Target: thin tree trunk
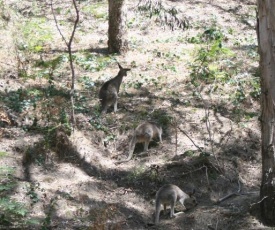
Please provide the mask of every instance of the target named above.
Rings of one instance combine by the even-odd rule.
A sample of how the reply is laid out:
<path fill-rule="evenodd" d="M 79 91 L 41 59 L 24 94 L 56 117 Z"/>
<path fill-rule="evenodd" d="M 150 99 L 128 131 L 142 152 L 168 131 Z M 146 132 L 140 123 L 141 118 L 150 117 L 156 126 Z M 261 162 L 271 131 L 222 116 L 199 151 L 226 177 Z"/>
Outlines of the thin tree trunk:
<path fill-rule="evenodd" d="M 126 52 L 128 48 L 128 44 L 126 38 L 126 29 L 125 25 L 126 19 L 126 11 L 124 5 L 125 0 L 108 0 L 109 4 L 109 19 L 108 40 L 108 49 L 109 53 L 121 53 Z"/>
<path fill-rule="evenodd" d="M 262 178 L 260 194 L 261 200 L 261 215 L 265 223 L 271 225 L 275 226 L 275 148 L 275 132 L 274 134 L 275 120 L 275 45 L 275 0 L 258 0 L 258 20 L 257 31 L 259 47 L 261 80 L 261 116 L 262 150 Z"/>
<path fill-rule="evenodd" d="M 79 22 L 79 10 L 77 5 L 76 0 L 72 0 L 73 5 L 76 13 L 76 17 L 74 23 L 73 29 L 70 37 L 69 42 L 68 42 L 62 33 L 58 24 L 56 16 L 54 12 L 53 3 L 53 1 L 51 0 L 50 4 L 56 26 L 61 36 L 67 47 L 69 55 L 69 59 L 71 72 L 72 76 L 71 81 L 71 90 L 70 94 L 71 102 L 71 120 L 73 128 L 75 128 L 75 122 L 76 124 L 75 117 L 74 103 L 75 89 L 75 74 L 73 61 L 72 52 L 72 44 L 75 34 L 77 26 Z"/>
<path fill-rule="evenodd" d="M 70 93 L 72 110 L 71 111 L 71 121 L 73 125 L 73 127 L 74 129 L 76 124 L 75 117 L 74 103 L 75 93 L 75 73 L 73 61 L 72 52 L 72 44 L 76 30 L 79 20 L 79 10 L 77 6 L 76 0 L 72 0 L 73 4 L 76 14 L 76 18 L 75 18 L 73 30 L 70 37 L 69 43 L 67 44 L 69 55 L 70 66 L 72 75 L 71 82 L 71 91 Z"/>

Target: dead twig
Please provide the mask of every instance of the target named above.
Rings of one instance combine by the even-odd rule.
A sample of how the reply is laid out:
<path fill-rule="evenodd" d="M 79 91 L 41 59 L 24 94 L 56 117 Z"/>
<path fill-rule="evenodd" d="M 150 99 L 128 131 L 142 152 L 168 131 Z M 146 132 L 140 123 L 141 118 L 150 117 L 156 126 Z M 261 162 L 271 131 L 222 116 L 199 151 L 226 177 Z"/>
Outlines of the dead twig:
<path fill-rule="evenodd" d="M 187 136 L 189 140 L 193 143 L 196 148 L 197 148 L 202 152 L 203 152 L 202 148 L 199 147 L 192 139 L 183 129 L 178 126 L 178 128 L 183 134 Z"/>
<path fill-rule="evenodd" d="M 211 230 L 217 230 L 218 229 L 218 225 L 219 221 L 217 218 L 217 224 L 216 222 L 215 228 L 210 225 L 206 226 Z"/>
<path fill-rule="evenodd" d="M 208 175 L 208 169 L 205 165 L 206 173 L 206 177 L 208 186 L 210 186 Z"/>
<path fill-rule="evenodd" d="M 221 198 L 216 202 L 219 203 L 220 203 L 229 198 L 234 196 L 238 196 L 241 194 L 236 193 L 232 193 L 225 196 L 226 197 Z"/>
<path fill-rule="evenodd" d="M 204 165 L 203 166 L 194 170 L 190 171 L 186 173 L 181 174 L 183 175 L 187 175 L 193 173 L 197 171 L 199 171 L 205 168 L 206 172 L 206 176 L 208 187 L 210 185 L 209 181 L 208 172 L 208 167 Z"/>
<path fill-rule="evenodd" d="M 197 90 L 197 92 L 204 105 L 205 115 L 205 121 L 206 127 L 208 134 L 211 146 L 211 151 L 216 161 L 219 168 L 222 168 L 218 159 L 214 150 L 214 133 L 212 133 L 213 128 L 212 130 L 210 119 L 209 120 L 210 114 L 209 107 L 205 101 L 199 90 Z"/>
<path fill-rule="evenodd" d="M 262 202 L 267 198 L 268 198 L 268 196 L 264 196 L 261 200 L 255 203 L 252 203 L 250 206 L 251 209 L 252 207 L 252 206 L 260 204 Z"/>
<path fill-rule="evenodd" d="M 205 165 L 201 167 L 194 170 L 190 171 L 186 173 L 181 174 L 183 175 L 188 175 L 195 172 L 203 169 L 203 168 L 207 168 Z"/>
<path fill-rule="evenodd" d="M 217 221 L 215 229 L 216 230 L 218 229 L 218 225 L 219 221 L 217 218 Z"/>
<path fill-rule="evenodd" d="M 175 131 L 175 140 L 176 138 L 175 143 L 175 156 L 177 156 L 178 142 L 178 133 L 177 129 L 178 125 L 176 118 L 175 118 L 173 122 L 174 123 Z"/>
<path fill-rule="evenodd" d="M 238 180 L 238 184 L 239 186 L 237 191 L 229 194 L 224 197 L 220 198 L 217 202 L 218 203 L 220 203 L 229 198 L 233 196 L 245 195 L 241 193 L 241 185 L 240 180 Z"/>

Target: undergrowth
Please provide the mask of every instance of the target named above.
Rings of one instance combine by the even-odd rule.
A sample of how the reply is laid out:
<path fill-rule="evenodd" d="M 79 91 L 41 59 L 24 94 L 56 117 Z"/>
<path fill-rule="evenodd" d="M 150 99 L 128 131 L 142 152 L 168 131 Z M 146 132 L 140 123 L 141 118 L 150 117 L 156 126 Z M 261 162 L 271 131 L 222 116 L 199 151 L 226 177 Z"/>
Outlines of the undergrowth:
<path fill-rule="evenodd" d="M 14 199 L 11 198 L 10 194 L 12 194 L 17 185 L 17 182 L 15 178 L 14 179 L 15 168 L 7 166 L 0 166 L 0 182 L 1 180 L 0 189 L 0 228 L 4 228 L 5 225 L 8 229 L 8 226 L 16 226 L 24 225 L 26 221 L 26 219 L 25 218 L 29 211 L 23 203 L 19 202 Z M 1 152 L 0 158 L 7 157 L 8 153 Z"/>
<path fill-rule="evenodd" d="M 235 121 L 239 121 L 244 118 L 248 119 L 258 114 L 249 112 L 249 116 L 243 108 L 243 103 L 251 99 L 258 100 L 260 95 L 260 85 L 258 71 L 252 72 L 243 72 L 244 70 L 240 68 L 240 63 L 237 62 L 236 53 L 226 46 L 227 42 L 227 37 L 225 32 L 214 24 L 200 33 L 195 36 L 187 39 L 189 43 L 194 43 L 197 47 L 194 53 L 193 61 L 189 63 L 190 75 L 190 81 L 200 95 L 201 87 L 203 85 L 207 85 L 208 90 L 204 92 L 209 95 L 213 94 L 220 95 L 224 94 L 224 89 L 226 89 L 228 93 L 228 99 L 231 103 L 232 107 L 232 111 Z M 231 30 L 229 33 L 233 33 Z M 249 51 L 247 55 L 249 56 Z"/>
<path fill-rule="evenodd" d="M 100 85 L 96 77 L 106 79 L 106 70 L 119 59 L 124 59 L 124 56 L 108 55 L 75 49 L 73 56 L 77 71 L 77 84 L 83 88 L 76 92 L 75 103 L 75 111 L 84 115 L 93 130 L 104 132 L 103 144 L 117 141 L 116 127 L 122 133 L 135 128 L 141 120 L 153 120 L 163 127 L 165 133 L 174 123 L 173 110 L 180 103 L 186 107 L 196 106 L 192 104 L 194 98 L 203 101 L 203 92 L 210 96 L 215 95 L 228 99 L 226 103 L 214 104 L 209 108 L 217 112 L 228 111 L 234 115 L 237 122 L 243 119 L 248 119 L 258 116 L 255 112 L 243 109 L 244 104 L 248 99 L 259 100 L 260 91 L 259 72 L 251 70 L 244 72 L 237 60 L 237 52 L 228 45 L 228 35 L 234 34 L 233 30 L 225 31 L 214 23 L 186 41 L 194 45 L 193 60 L 189 62 L 189 79 L 194 91 L 191 97 L 186 97 L 182 103 L 183 94 L 175 87 L 168 88 L 164 77 L 171 75 L 181 78 L 181 74 L 178 67 L 182 64 L 183 51 L 175 52 L 169 50 L 164 52 L 156 48 L 152 50 L 143 48 L 145 39 L 133 38 L 132 43 L 134 48 L 138 47 L 143 55 L 150 51 L 153 58 L 139 65 L 137 60 L 131 60 L 131 66 L 134 70 L 131 78 L 122 83 L 119 104 L 119 114 L 107 114 L 104 118 L 100 116 L 99 104 L 97 100 L 97 92 Z M 20 33 L 22 37 L 16 40 L 19 75 L 19 80 L 46 80 L 46 82 L 17 90 L 9 90 L 0 94 L 0 98 L 7 108 L 17 115 L 22 117 L 26 114 L 32 121 L 30 125 L 23 123 L 22 128 L 26 131 L 34 131 L 44 135 L 43 141 L 32 148 L 26 150 L 25 155 L 31 162 L 41 167 L 46 164 L 48 150 L 53 150 L 57 127 L 65 127 L 66 135 L 70 135 L 72 129 L 70 125 L 70 95 L 66 81 L 68 55 L 61 50 L 49 56 L 49 46 L 54 40 L 52 28 L 47 25 L 48 21 L 45 17 L 33 18 L 22 22 Z M 16 189 L 17 182 L 14 176 L 14 168 L 1 166 L 0 173 L 1 184 L 0 189 L 0 225 L 10 226 L 16 221 L 23 224 L 29 211 L 24 204 L 14 200 L 8 195 Z M 189 23 L 185 18 L 179 20 L 180 12 L 175 8 L 168 8 L 160 4 L 152 5 L 152 1 L 141 1 L 145 5 L 139 5 L 139 9 L 146 17 L 155 19 L 155 23 L 168 26 L 172 30 L 177 28 L 188 29 Z M 150 182 L 162 182 L 157 170 L 153 170 L 140 166 L 132 170 L 125 180 L 131 183 L 146 180 Z M 148 89 L 149 95 L 144 96 L 148 101 L 132 106 L 134 111 L 132 114 L 121 106 L 121 101 L 125 95 L 130 105 L 133 96 L 127 91 L 132 88 L 136 90 Z M 106 3 L 98 2 L 92 5 L 87 5 L 82 9 L 87 15 L 91 14 L 95 24 L 108 19 Z M 112 213 L 116 213 L 116 207 L 104 207 L 95 215 L 92 209 L 93 227 L 106 228 Z M 26 186 L 26 194 L 30 200 L 30 204 L 34 205 L 40 201 L 38 194 L 41 189 L 39 183 L 34 183 Z M 57 196 L 50 200 L 42 225 L 42 229 L 51 229 L 51 218 L 55 211 Z M 236 39 L 234 44 L 240 47 L 242 43 L 248 42 L 247 55 L 253 60 L 257 58 L 256 47 L 252 40 L 242 41 Z M 162 44 L 166 45 L 170 42 L 187 42 L 181 38 L 158 38 L 151 44 L 156 45 Z M 145 73 L 149 70 L 153 72 L 157 70 L 162 73 L 158 76 L 149 76 Z M 131 30 L 138 24 L 133 20 L 126 23 Z M 169 97 L 172 106 L 163 106 L 168 100 L 165 96 Z M 186 156 L 193 157 L 195 153 L 185 151 Z M 156 96 L 154 92 L 163 93 L 162 96 Z M 209 117 L 202 118 L 205 123 Z M 62 13 L 62 8 L 56 10 Z M 1 9 L 3 1 L 0 1 Z"/>

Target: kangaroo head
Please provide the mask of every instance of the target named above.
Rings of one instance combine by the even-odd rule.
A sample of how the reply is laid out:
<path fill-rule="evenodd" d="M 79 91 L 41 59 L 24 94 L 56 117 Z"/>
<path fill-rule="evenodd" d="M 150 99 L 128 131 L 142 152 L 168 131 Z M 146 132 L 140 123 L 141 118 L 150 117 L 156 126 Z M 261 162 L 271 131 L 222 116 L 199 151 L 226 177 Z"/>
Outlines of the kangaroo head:
<path fill-rule="evenodd" d="M 193 195 L 197 192 L 196 191 L 194 187 L 193 189 L 190 193 L 189 191 L 188 194 L 190 197 L 195 196 Z"/>
<path fill-rule="evenodd" d="M 190 196 L 192 197 L 187 198 L 184 200 L 184 204 L 187 209 L 189 209 L 198 205 L 196 198 L 194 196 Z"/>
<path fill-rule="evenodd" d="M 188 207 L 186 208 L 190 208 L 196 206 L 198 204 L 196 199 L 194 195 L 196 191 L 195 190 L 194 188 L 191 193 L 190 191 L 189 194 L 188 192 L 189 198 L 185 199 L 184 204 Z"/>
<path fill-rule="evenodd" d="M 120 71 L 119 69 L 119 75 L 122 76 L 127 76 L 127 71 L 128 71 L 132 70 L 128 68 L 124 68 L 118 63 L 117 63 L 119 67 Z"/>

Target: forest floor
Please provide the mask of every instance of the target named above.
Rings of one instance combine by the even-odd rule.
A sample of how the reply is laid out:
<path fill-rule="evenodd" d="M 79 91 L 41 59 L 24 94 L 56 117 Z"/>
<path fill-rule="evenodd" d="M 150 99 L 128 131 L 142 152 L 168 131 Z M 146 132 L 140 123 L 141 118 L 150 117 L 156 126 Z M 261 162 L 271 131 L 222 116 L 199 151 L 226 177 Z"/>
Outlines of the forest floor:
<path fill-rule="evenodd" d="M 195 1 L 187 0 L 162 1 L 160 8 L 151 15 L 141 6 L 147 2 L 127 1 L 127 36 L 129 48 L 127 53 L 120 55 L 107 54 L 108 10 L 107 0 L 79 0 L 80 20 L 72 45 L 76 80 L 75 114 L 76 118 L 76 129 L 71 131 L 69 119 L 71 111 L 70 96 L 71 74 L 66 47 L 59 30 L 68 42 L 76 15 L 70 0 L 54 0 L 52 12 L 50 1 L 5 0 L 1 1 L 0 122 L 0 229 L 15 228 L 24 229 L 174 229 L 215 230 L 272 229 L 263 225 L 259 218 L 259 197 L 261 173 L 259 83 L 256 25 L 256 6 L 253 0 L 212 1 L 200 0 Z M 171 220 L 167 214 L 161 213 L 159 226 L 153 224 L 155 192 L 166 183 L 175 184 L 187 192 L 195 188 L 198 205 Z M 133 160 L 126 163 L 116 164 L 118 160 L 126 158 L 130 139 L 136 126 L 144 120 L 154 121 L 162 125 L 164 131 L 162 144 L 157 141 L 151 142 L 148 153 L 142 153 L 142 145 L 137 144 Z M 117 114 L 111 111 L 100 117 L 98 91 L 101 84 L 118 73 L 117 62 L 131 70 L 122 82 Z M 173 28 L 165 23 L 165 18 L 170 21 L 169 10 L 174 7 L 177 19 L 187 19 L 190 27 L 184 30 L 171 21 Z M 53 12 L 59 25 L 58 30 L 53 16 Z M 181 206 L 176 206 L 176 212 L 182 211 Z"/>

